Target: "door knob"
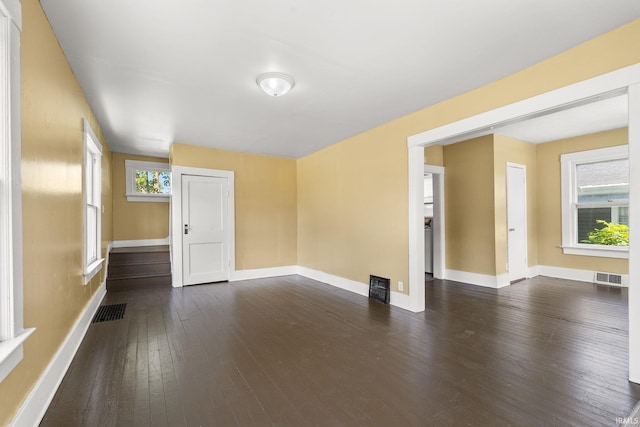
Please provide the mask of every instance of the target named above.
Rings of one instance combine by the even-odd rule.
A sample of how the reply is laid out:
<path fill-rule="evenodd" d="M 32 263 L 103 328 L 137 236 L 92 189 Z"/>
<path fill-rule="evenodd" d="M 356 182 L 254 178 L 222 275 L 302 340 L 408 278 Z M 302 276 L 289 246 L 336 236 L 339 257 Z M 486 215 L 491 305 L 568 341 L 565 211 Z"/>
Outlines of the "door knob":
<path fill-rule="evenodd" d="M 515 231 L 515 228 L 509 228 L 508 231 L 511 232 Z"/>

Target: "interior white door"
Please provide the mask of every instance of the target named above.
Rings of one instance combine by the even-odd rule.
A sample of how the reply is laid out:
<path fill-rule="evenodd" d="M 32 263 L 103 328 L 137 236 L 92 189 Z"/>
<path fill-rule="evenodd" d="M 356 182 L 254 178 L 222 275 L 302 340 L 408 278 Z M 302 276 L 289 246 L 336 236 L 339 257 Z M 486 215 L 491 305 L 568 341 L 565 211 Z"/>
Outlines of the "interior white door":
<path fill-rule="evenodd" d="M 508 249 L 508 272 L 510 281 L 520 280 L 526 277 L 527 269 L 527 243 L 526 194 L 526 168 L 522 165 L 512 164 L 508 164 L 506 177 L 507 187 L 507 219 L 508 235 L 507 239 Z"/>
<path fill-rule="evenodd" d="M 229 279 L 229 234 L 228 201 L 228 179 L 221 177 L 211 177 L 182 175 L 182 221 L 183 285 L 188 285 L 224 281 Z"/>

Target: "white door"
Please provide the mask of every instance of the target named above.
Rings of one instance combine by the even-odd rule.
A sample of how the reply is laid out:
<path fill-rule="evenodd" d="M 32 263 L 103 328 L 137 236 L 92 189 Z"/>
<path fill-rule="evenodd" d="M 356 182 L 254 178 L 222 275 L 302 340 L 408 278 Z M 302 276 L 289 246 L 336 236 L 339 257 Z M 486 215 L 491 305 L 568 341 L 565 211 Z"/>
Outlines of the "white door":
<path fill-rule="evenodd" d="M 513 164 L 509 163 L 507 166 L 506 180 L 507 184 L 507 220 L 508 234 L 507 238 L 508 250 L 508 272 L 510 281 L 520 280 L 526 277 L 527 269 L 527 240 L 526 197 L 526 170 L 524 165 Z"/>
<path fill-rule="evenodd" d="M 228 178 L 182 175 L 182 223 L 183 285 L 188 285 L 229 280 L 229 249 Z"/>

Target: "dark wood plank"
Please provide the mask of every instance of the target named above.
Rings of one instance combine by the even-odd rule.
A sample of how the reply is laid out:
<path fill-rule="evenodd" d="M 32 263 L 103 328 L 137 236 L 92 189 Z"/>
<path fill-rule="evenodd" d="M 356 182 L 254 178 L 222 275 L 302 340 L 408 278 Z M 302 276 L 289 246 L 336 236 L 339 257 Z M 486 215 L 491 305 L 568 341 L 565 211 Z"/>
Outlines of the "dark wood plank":
<path fill-rule="evenodd" d="M 46 426 L 189 426 L 314 425 L 318 426 L 427 425 L 455 426 L 462 425 L 615 425 L 617 417 L 626 417 L 640 398 L 640 386 L 627 382 L 627 290 L 547 278 L 529 279 L 498 290 L 436 280 L 426 282 L 427 311 L 418 315 L 298 276 L 284 277 L 172 289 L 145 289 L 108 293 L 105 304 L 128 303 L 125 319 L 91 326 L 41 425 Z"/>

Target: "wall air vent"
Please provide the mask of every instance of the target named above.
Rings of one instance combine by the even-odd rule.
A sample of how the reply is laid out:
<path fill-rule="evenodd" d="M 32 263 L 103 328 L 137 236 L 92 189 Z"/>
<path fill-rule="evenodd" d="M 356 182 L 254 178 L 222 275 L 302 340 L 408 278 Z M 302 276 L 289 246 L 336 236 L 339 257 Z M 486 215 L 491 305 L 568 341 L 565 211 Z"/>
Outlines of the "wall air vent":
<path fill-rule="evenodd" d="M 609 273 L 601 272 L 595 272 L 594 279 L 594 283 L 599 284 L 609 285 L 616 286 L 623 286 L 623 280 L 622 275 L 618 274 Z"/>
<path fill-rule="evenodd" d="M 370 276 L 369 298 L 379 301 L 385 304 L 389 304 L 390 300 L 390 279 L 371 275 Z"/>

